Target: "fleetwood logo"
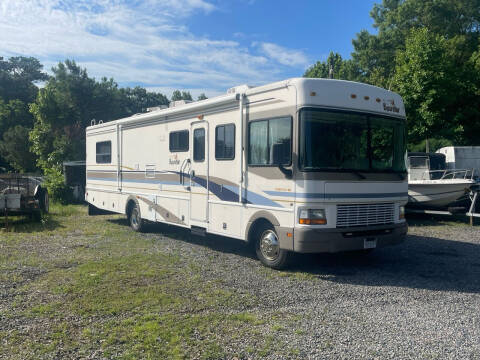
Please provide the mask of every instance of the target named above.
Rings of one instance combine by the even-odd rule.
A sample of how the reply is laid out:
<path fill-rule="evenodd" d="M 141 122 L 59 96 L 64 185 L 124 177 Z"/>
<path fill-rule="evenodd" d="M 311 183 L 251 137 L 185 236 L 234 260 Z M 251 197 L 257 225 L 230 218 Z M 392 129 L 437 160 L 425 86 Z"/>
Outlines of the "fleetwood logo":
<path fill-rule="evenodd" d="M 171 155 L 169 159 L 169 164 L 172 165 L 178 165 L 180 164 L 180 160 L 178 159 L 178 155 L 176 154 L 172 155 Z"/>
<path fill-rule="evenodd" d="M 395 106 L 395 103 L 393 99 L 387 100 L 383 99 L 383 108 L 385 111 L 399 113 L 399 108 Z"/>

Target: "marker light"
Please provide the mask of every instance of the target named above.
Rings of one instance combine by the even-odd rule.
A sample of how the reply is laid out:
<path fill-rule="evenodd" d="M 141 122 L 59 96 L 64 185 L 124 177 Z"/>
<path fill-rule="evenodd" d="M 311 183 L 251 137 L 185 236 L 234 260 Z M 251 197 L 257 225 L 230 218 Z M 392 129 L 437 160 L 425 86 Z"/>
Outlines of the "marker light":
<path fill-rule="evenodd" d="M 405 208 L 404 206 L 400 206 L 399 209 L 399 220 L 405 219 Z"/>
<path fill-rule="evenodd" d="M 311 225 L 323 225 L 327 224 L 326 214 L 325 213 L 325 209 L 305 209 L 300 211 L 299 222 L 300 224 Z"/>

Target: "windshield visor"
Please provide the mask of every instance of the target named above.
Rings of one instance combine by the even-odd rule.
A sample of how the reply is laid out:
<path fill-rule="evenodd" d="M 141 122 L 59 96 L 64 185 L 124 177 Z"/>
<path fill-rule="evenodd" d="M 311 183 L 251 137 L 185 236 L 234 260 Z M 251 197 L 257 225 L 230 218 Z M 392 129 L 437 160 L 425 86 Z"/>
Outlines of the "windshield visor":
<path fill-rule="evenodd" d="M 359 113 L 338 111 L 331 111 L 319 109 L 303 109 L 300 113 L 300 169 L 306 171 L 322 170 L 333 171 L 337 170 L 341 171 L 388 172 L 405 172 L 405 155 L 406 151 L 405 130 L 405 121 L 400 119 L 384 117 Z"/>

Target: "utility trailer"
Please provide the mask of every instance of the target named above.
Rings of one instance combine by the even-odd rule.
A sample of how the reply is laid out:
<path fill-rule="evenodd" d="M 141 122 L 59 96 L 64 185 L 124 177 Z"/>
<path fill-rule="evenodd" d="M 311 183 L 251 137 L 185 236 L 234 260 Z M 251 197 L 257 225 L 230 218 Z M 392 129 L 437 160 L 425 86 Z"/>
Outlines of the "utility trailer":
<path fill-rule="evenodd" d="M 42 212 L 48 212 L 49 208 L 49 202 L 48 191 L 42 185 L 42 178 L 34 175 L 14 174 L 0 174 L 0 216 L 4 216 L 8 218 L 9 215 L 28 215 L 34 219 L 40 219 Z"/>

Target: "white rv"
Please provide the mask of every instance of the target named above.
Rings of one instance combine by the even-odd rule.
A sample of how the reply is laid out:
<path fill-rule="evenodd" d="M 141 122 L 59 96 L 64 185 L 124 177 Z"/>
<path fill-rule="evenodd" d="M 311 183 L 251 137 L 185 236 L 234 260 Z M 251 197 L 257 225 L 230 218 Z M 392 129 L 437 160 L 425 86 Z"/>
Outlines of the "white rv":
<path fill-rule="evenodd" d="M 197 234 L 211 233 L 240 239 L 254 244 L 259 259 L 267 266 L 281 268 L 286 264 L 291 252 L 332 252 L 369 249 L 401 242 L 407 231 L 403 207 L 407 201 L 405 111 L 401 96 L 374 86 L 340 80 L 297 78 L 257 87 L 241 86 L 229 89 L 226 95 L 187 104 L 176 103 L 172 107 L 88 127 L 86 131 L 87 174 L 86 199 L 92 212 L 98 209 L 126 214 L 133 229 L 140 232 L 145 221 L 162 222 L 192 229 Z"/>

